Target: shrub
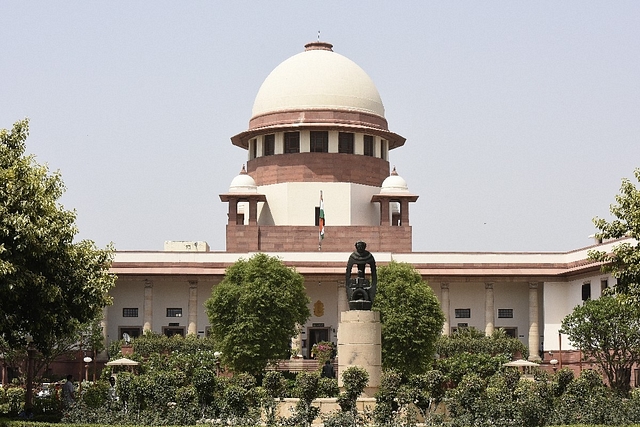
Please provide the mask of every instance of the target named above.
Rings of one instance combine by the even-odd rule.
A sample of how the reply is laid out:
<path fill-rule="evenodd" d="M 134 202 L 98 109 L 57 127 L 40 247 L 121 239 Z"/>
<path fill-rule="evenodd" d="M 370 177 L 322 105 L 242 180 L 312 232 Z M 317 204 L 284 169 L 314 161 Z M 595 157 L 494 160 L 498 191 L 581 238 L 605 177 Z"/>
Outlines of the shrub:
<path fill-rule="evenodd" d="M 353 366 L 346 369 L 342 374 L 342 381 L 345 391 L 338 396 L 337 401 L 343 412 L 351 412 L 356 413 L 356 400 L 361 395 L 368 383 L 369 375 L 365 369 Z"/>
<path fill-rule="evenodd" d="M 290 420 L 292 422 L 296 425 L 301 425 L 310 426 L 314 419 L 318 416 L 319 408 L 312 406 L 312 401 L 317 397 L 318 389 L 318 382 L 320 378 L 318 372 L 300 372 L 297 376 L 294 390 L 295 396 L 299 398 L 299 400 L 295 408 L 293 416 Z"/>
<path fill-rule="evenodd" d="M 589 369 L 583 371 L 580 376 L 567 385 L 565 393 L 559 399 L 554 409 L 551 422 L 555 424 L 616 424 L 615 420 L 621 415 L 619 410 L 623 407 L 621 398 L 617 397 L 603 384 L 602 379 L 598 373 Z"/>
<path fill-rule="evenodd" d="M 328 398 L 337 397 L 340 391 L 338 385 L 337 379 L 333 378 L 319 378 L 318 383 L 317 397 L 322 398 Z"/>
<path fill-rule="evenodd" d="M 376 394 L 376 405 L 373 413 L 373 417 L 376 424 L 381 425 L 386 425 L 391 423 L 397 413 L 399 406 L 397 395 L 402 383 L 402 377 L 400 373 L 396 371 L 384 371 L 381 378 L 380 388 Z"/>
<path fill-rule="evenodd" d="M 270 371 L 264 374 L 262 385 L 267 395 L 268 396 L 275 399 L 284 395 L 287 385 L 284 375 L 280 372 L 276 371 Z"/>
<path fill-rule="evenodd" d="M 24 409 L 25 394 L 25 390 L 23 388 L 15 387 L 11 387 L 6 390 L 6 398 L 8 406 L 8 414 L 11 416 L 15 416 Z"/>
<path fill-rule="evenodd" d="M 98 381 L 92 384 L 87 383 L 83 390 L 81 398 L 88 408 L 94 409 L 103 406 L 107 401 L 110 387 L 108 382 L 104 381 Z"/>
<path fill-rule="evenodd" d="M 425 421 L 432 417 L 438 406 L 443 400 L 445 392 L 445 377 L 442 372 L 435 370 L 431 370 L 424 374 L 413 376 L 409 379 L 409 385 L 411 390 L 413 402 L 420 412 Z"/>

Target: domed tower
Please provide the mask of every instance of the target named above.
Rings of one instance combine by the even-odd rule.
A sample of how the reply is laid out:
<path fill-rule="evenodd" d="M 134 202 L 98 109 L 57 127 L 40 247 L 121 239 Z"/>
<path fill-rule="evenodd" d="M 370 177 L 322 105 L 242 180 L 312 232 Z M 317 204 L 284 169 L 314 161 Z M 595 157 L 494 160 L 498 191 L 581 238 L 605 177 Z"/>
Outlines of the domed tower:
<path fill-rule="evenodd" d="M 256 188 L 239 190 L 233 183 L 229 192 L 220 196 L 222 200 L 229 203 L 229 222 L 227 226 L 227 251 L 308 252 L 319 248 L 318 219 L 322 194 L 326 224 L 325 237 L 321 242 L 322 251 L 350 251 L 357 240 L 365 240 L 372 251 L 411 252 L 412 245 L 407 202 L 418 198 L 405 192 L 381 193 L 383 183 L 389 176 L 388 152 L 403 145 L 406 138 L 389 131 L 381 98 L 372 80 L 356 63 L 332 51 L 333 45 L 321 41 L 305 45 L 305 51 L 286 60 L 276 67 L 262 84 L 255 99 L 248 130 L 232 137 L 231 143 L 248 151 L 247 172 Z M 401 214 L 392 218 L 394 206 L 399 207 Z M 236 177 L 234 182 L 248 179 Z"/>

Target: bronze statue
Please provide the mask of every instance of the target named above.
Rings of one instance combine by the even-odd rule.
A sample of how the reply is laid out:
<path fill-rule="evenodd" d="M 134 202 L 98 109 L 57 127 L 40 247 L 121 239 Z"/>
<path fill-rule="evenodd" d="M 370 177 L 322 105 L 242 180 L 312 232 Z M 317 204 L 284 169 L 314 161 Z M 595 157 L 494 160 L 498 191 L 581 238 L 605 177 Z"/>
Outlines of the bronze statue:
<path fill-rule="evenodd" d="M 348 301 L 350 310 L 371 310 L 375 297 L 377 281 L 377 277 L 375 260 L 372 254 L 366 250 L 366 243 L 362 241 L 358 241 L 355 245 L 356 250 L 350 255 L 347 266 L 345 280 Z M 367 264 L 369 264 L 371 280 L 365 279 L 365 269 Z M 354 263 L 358 269 L 358 274 L 356 278 L 351 278 L 352 270 Z"/>

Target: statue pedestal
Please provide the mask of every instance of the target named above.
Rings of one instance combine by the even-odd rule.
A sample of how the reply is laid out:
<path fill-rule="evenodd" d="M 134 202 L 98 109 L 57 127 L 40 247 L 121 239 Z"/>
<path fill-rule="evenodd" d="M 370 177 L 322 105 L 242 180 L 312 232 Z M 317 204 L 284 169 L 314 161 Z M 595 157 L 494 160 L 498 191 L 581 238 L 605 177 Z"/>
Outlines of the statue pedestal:
<path fill-rule="evenodd" d="M 381 367 L 381 332 L 380 313 L 376 311 L 350 310 L 341 313 L 341 319 L 338 330 L 338 345 L 337 349 L 338 359 L 338 386 L 343 389 L 342 372 L 352 366 L 357 366 L 366 370 L 369 374 L 369 382 L 363 393 L 364 397 L 373 397 L 380 387 Z"/>

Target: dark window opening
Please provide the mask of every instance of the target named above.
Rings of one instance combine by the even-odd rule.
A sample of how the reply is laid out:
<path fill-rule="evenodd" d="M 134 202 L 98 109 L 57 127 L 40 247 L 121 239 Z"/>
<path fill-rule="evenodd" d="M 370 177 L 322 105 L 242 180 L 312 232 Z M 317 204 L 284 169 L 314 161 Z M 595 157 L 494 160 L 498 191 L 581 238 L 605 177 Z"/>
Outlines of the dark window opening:
<path fill-rule="evenodd" d="M 167 308 L 166 311 L 166 317 L 182 317 L 182 308 Z"/>
<path fill-rule="evenodd" d="M 591 299 L 591 284 L 589 283 L 584 283 L 582 286 L 582 301 L 586 301 L 590 299 Z"/>
<path fill-rule="evenodd" d="M 513 309 L 498 309 L 498 318 L 513 318 Z"/>
<path fill-rule="evenodd" d="M 170 337 L 176 335 L 185 336 L 185 328 L 183 327 L 168 326 L 170 327 L 164 327 L 163 326 L 162 331 L 165 336 Z"/>
<path fill-rule="evenodd" d="M 138 317 L 138 308 L 123 308 L 123 312 L 122 316 L 125 317 Z"/>
<path fill-rule="evenodd" d="M 518 328 L 510 327 L 499 328 L 502 329 L 503 329 L 506 335 L 512 338 L 518 338 L 517 329 Z"/>
<path fill-rule="evenodd" d="M 264 135 L 263 155 L 266 156 L 274 155 L 275 153 L 275 137 L 274 133 L 269 135 Z"/>
<path fill-rule="evenodd" d="M 328 152 L 328 131 L 310 131 L 310 152 Z"/>
<path fill-rule="evenodd" d="M 285 132 L 284 135 L 284 153 L 300 153 L 300 136 L 299 132 Z"/>
<path fill-rule="evenodd" d="M 466 308 L 468 309 L 455 309 L 455 318 L 470 318 L 471 316 L 471 312 L 470 308 Z"/>
<path fill-rule="evenodd" d="M 457 326 L 455 326 L 451 328 L 451 333 L 454 334 L 460 330 L 468 329 L 468 323 L 458 323 Z"/>
<path fill-rule="evenodd" d="M 257 157 L 257 144 L 255 139 L 253 139 L 250 141 L 251 153 L 251 158 L 254 159 Z"/>
<path fill-rule="evenodd" d="M 364 135 L 364 155 L 367 156 L 374 156 L 374 137 L 370 135 Z"/>
<path fill-rule="evenodd" d="M 354 133 L 346 133 L 340 132 L 338 138 L 338 153 L 354 154 Z"/>

